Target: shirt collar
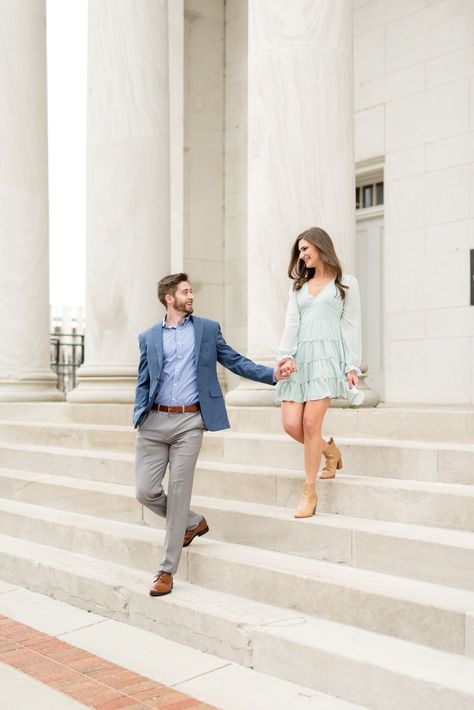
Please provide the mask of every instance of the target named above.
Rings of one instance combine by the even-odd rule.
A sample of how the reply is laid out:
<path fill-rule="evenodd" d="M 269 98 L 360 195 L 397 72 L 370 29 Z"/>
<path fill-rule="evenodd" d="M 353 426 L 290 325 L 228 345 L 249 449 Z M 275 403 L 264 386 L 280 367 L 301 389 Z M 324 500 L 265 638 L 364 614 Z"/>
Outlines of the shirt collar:
<path fill-rule="evenodd" d="M 178 324 L 178 328 L 183 326 L 189 322 L 191 317 L 191 314 L 189 314 Z M 173 326 L 168 326 L 166 322 L 166 315 L 165 315 L 162 322 L 162 328 L 174 329 L 173 328 Z"/>

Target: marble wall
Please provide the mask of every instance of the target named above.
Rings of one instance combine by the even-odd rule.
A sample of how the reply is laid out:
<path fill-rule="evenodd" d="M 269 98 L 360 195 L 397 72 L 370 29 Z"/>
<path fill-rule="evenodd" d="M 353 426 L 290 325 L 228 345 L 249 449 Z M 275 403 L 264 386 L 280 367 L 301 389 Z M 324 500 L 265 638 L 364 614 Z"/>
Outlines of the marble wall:
<path fill-rule="evenodd" d="M 224 0 L 185 0 L 184 7 L 184 254 L 183 266 L 190 279 L 195 295 L 195 310 L 196 314 L 223 322 L 224 318 L 224 90 Z"/>
<path fill-rule="evenodd" d="M 470 306 L 469 251 L 474 245 L 474 5 L 473 0 L 408 0 L 398 3 L 381 0 L 354 0 L 355 95 L 356 161 L 365 161 L 385 155 L 385 263 L 384 272 L 386 315 L 386 401 L 449 403 L 474 403 L 474 307 Z"/>
<path fill-rule="evenodd" d="M 226 0 L 225 9 L 225 202 L 225 330 L 226 338 L 233 347 L 243 352 L 247 352 L 247 149 L 248 135 L 247 131 L 248 19 L 248 0 Z"/>

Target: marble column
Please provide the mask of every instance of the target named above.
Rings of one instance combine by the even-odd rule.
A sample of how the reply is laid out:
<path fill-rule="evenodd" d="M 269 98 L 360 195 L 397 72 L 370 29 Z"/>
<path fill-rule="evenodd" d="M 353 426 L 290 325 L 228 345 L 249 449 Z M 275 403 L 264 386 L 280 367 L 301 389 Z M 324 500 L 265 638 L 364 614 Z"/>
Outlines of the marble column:
<path fill-rule="evenodd" d="M 156 297 L 156 282 L 170 271 L 170 186 L 168 19 L 168 4 L 166 0 L 89 0 L 87 224 L 86 331 L 85 363 L 80 369 L 78 387 L 67 396 L 70 402 L 133 402 L 138 359 L 137 333 L 163 317 L 163 310 Z"/>
<path fill-rule="evenodd" d="M 45 401 L 64 399 L 56 386 L 56 376 L 49 366 L 49 285 L 47 119 L 45 0 L 3 0 L 0 4 L 0 162 L 0 303 L 1 325 L 0 348 L 0 401 Z"/>
<path fill-rule="evenodd" d="M 297 235 L 310 226 L 321 226 L 331 235 L 345 272 L 354 273 L 355 265 L 353 57 L 352 50 L 352 4 L 346 0 L 249 0 L 248 136 L 248 349 L 250 357 L 260 362 L 273 363 L 281 336 L 288 297 L 289 281 L 286 277 L 291 246 Z M 275 396 L 271 389 L 243 383 L 226 397 L 229 404 L 272 404 Z"/>

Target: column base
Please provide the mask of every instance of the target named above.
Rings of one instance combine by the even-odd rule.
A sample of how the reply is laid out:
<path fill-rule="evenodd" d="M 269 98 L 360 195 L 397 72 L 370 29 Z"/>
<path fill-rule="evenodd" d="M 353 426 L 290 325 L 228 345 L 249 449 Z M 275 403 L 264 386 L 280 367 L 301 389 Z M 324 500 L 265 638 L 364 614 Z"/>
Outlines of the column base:
<path fill-rule="evenodd" d="M 30 373 L 18 378 L 0 378 L 0 402 L 43 402 L 64 401 L 64 394 L 57 387 L 57 375 L 50 371 Z"/>
<path fill-rule="evenodd" d="M 67 396 L 67 401 L 73 403 L 112 403 L 129 404 L 135 402 L 135 396 L 137 377 L 136 368 L 97 368 L 81 367 L 78 373 L 78 385 Z"/>
<path fill-rule="evenodd" d="M 279 406 L 279 403 L 275 402 L 275 387 L 251 381 L 243 380 L 235 389 L 231 390 L 226 394 L 225 401 L 228 406 L 244 406 L 248 407 L 275 406 Z"/>

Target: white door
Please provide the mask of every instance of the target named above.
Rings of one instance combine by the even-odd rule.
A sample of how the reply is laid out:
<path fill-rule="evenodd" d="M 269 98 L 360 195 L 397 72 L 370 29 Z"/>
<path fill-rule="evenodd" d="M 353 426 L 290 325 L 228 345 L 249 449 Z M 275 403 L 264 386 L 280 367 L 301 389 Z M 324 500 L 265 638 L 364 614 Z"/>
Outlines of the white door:
<path fill-rule="evenodd" d="M 368 366 L 368 372 L 367 383 L 373 388 L 378 391 L 382 400 L 384 399 L 384 346 L 383 313 L 384 313 L 382 276 L 383 272 L 383 217 L 379 215 L 371 217 L 358 217 L 356 227 L 356 235 L 357 249 L 356 253 L 357 265 L 357 273 L 361 294 L 362 322 L 362 359 Z"/>

